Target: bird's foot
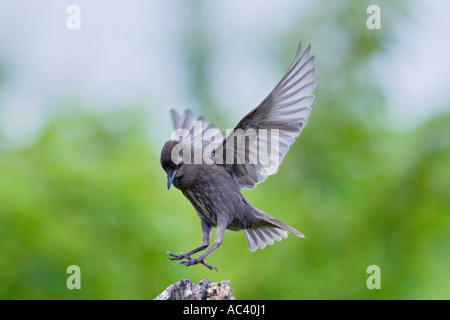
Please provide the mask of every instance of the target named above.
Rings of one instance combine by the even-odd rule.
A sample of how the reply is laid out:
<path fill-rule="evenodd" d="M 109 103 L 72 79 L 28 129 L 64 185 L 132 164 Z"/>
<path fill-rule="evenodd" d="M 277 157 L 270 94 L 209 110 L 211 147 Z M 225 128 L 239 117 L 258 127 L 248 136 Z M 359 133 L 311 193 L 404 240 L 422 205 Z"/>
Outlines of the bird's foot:
<path fill-rule="evenodd" d="M 185 259 L 191 260 L 190 254 L 184 254 L 176 255 L 168 251 L 167 254 L 170 256 L 166 259 L 173 261 Z"/>
<path fill-rule="evenodd" d="M 175 264 L 180 264 L 183 266 L 190 266 L 195 265 L 200 263 L 202 264 L 211 270 L 215 270 L 218 274 L 219 273 L 217 268 L 207 263 L 202 259 L 195 259 L 189 258 L 189 260 L 179 261 Z"/>

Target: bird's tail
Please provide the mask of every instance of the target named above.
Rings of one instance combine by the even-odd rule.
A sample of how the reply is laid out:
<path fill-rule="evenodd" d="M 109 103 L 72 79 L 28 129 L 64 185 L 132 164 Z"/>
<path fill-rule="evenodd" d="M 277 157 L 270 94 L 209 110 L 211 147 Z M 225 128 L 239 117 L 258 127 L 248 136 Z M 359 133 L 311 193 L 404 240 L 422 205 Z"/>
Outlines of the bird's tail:
<path fill-rule="evenodd" d="M 289 232 L 301 238 L 305 237 L 302 233 L 288 225 L 260 211 L 260 216 L 262 216 L 262 223 L 260 227 L 249 229 L 244 229 L 243 232 L 248 244 L 249 249 L 253 252 L 258 248 L 264 249 L 267 244 L 272 245 L 274 242 L 274 240 L 279 241 L 283 238 L 287 238 L 288 232 Z"/>

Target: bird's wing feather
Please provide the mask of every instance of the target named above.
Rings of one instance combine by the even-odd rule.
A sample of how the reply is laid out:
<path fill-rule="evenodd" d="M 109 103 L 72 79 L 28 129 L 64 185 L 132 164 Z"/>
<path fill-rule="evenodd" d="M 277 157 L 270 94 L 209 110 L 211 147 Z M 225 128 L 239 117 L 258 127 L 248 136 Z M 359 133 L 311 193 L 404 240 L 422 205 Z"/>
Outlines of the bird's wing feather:
<path fill-rule="evenodd" d="M 258 106 L 246 115 L 216 149 L 216 156 L 221 156 L 221 161 L 230 167 L 233 175 L 241 188 L 252 189 L 276 171 L 290 147 L 305 125 L 309 114 L 314 97 L 311 93 L 315 87 L 314 77 L 316 73 L 316 69 L 312 67 L 314 62 L 315 56 L 308 58 L 311 46 L 308 46 L 302 55 L 300 55 L 302 47 L 301 41 L 295 58 L 288 70 L 274 89 Z M 257 148 L 251 147 L 249 143 L 245 143 L 245 136 L 252 128 L 257 140 Z M 238 135 L 244 133 L 244 141 L 239 139 Z M 265 160 L 260 157 L 263 153 Z"/>

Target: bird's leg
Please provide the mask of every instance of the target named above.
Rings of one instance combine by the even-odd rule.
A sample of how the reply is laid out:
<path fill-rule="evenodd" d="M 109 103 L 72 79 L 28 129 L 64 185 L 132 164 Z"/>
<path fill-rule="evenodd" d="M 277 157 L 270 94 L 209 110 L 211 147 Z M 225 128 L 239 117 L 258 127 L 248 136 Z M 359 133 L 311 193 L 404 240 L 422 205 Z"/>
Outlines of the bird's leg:
<path fill-rule="evenodd" d="M 202 219 L 201 221 L 202 233 L 202 241 L 201 246 L 198 247 L 186 253 L 178 255 L 172 253 L 168 251 L 167 254 L 169 255 L 168 260 L 173 260 L 171 261 L 185 259 L 192 260 L 191 255 L 204 250 L 209 246 L 210 240 L 210 236 L 211 226 L 207 222 Z"/>
<path fill-rule="evenodd" d="M 217 268 L 205 262 L 204 259 L 213 251 L 219 247 L 221 243 L 217 243 L 215 242 L 204 254 L 197 258 L 189 258 L 189 260 L 178 261 L 177 264 L 180 264 L 184 266 L 188 266 L 195 265 L 200 263 L 202 264 L 211 270 L 215 270 L 218 272 Z"/>
<path fill-rule="evenodd" d="M 177 264 L 180 264 L 184 266 L 188 266 L 195 265 L 200 263 L 202 264 L 211 270 L 216 270 L 218 273 L 218 269 L 215 267 L 206 263 L 204 260 L 209 254 L 220 246 L 223 240 L 223 238 L 226 228 L 226 223 L 222 223 L 221 225 L 218 224 L 217 228 L 217 232 L 214 241 L 213 245 L 203 254 L 199 257 L 194 259 L 190 258 L 189 260 L 181 261 L 177 262 Z"/>

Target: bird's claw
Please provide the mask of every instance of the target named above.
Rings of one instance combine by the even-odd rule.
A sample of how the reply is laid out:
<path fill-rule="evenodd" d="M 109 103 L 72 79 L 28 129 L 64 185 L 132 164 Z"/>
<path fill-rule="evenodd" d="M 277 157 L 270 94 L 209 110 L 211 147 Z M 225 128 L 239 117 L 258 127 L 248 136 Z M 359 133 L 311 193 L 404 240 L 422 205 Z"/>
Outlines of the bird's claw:
<path fill-rule="evenodd" d="M 207 263 L 202 259 L 195 259 L 189 258 L 189 260 L 178 261 L 176 264 L 181 264 L 183 267 L 195 265 L 200 263 L 202 264 L 211 270 L 215 270 L 218 274 L 219 273 L 217 268 Z"/>
<path fill-rule="evenodd" d="M 170 256 L 166 259 L 173 261 L 185 259 L 191 260 L 192 259 L 189 254 L 184 254 L 176 255 L 168 251 L 167 254 Z"/>

